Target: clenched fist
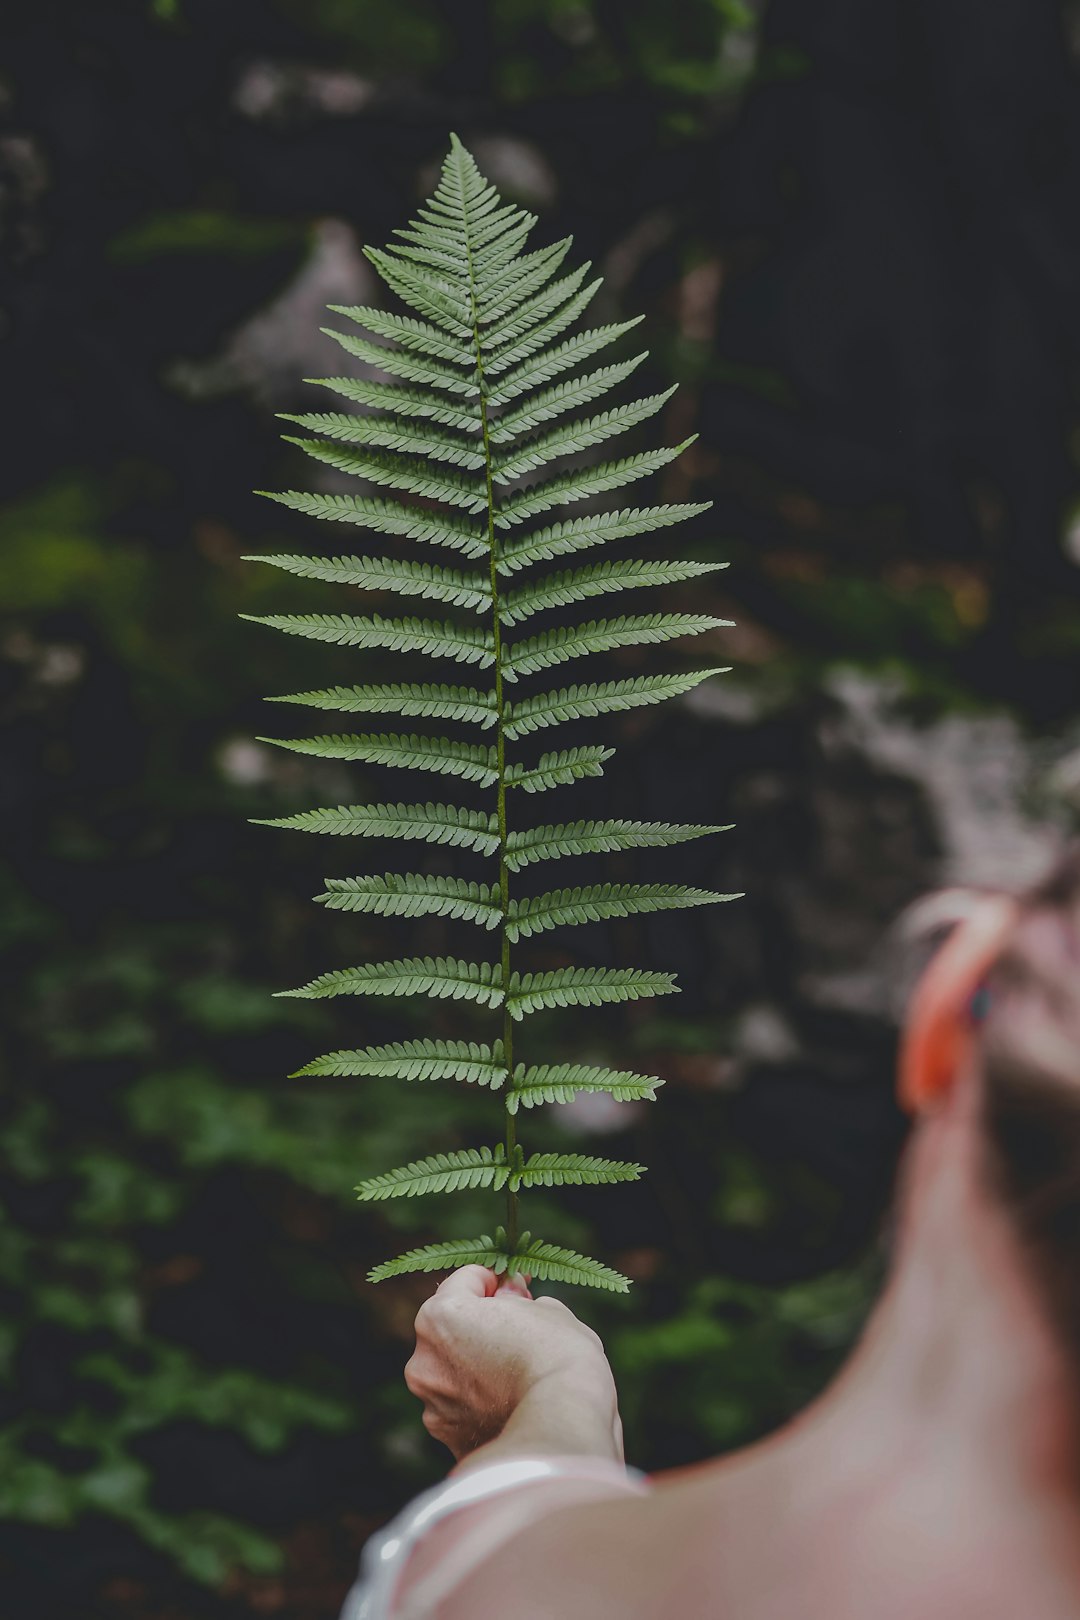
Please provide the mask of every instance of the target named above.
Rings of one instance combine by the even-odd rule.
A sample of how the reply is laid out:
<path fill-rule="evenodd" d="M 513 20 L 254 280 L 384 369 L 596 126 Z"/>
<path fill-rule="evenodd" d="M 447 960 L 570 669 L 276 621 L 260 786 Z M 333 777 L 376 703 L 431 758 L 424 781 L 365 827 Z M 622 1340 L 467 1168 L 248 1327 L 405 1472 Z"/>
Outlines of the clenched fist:
<path fill-rule="evenodd" d="M 424 1404 L 423 1421 L 430 1434 L 445 1444 L 459 1461 L 505 1433 L 508 1451 L 573 1452 L 622 1459 L 622 1440 L 614 1381 L 599 1337 L 563 1304 L 551 1298 L 533 1299 L 522 1278 L 500 1279 L 485 1267 L 467 1266 L 453 1273 L 421 1308 L 416 1319 L 417 1347 L 404 1372 L 408 1387 Z"/>

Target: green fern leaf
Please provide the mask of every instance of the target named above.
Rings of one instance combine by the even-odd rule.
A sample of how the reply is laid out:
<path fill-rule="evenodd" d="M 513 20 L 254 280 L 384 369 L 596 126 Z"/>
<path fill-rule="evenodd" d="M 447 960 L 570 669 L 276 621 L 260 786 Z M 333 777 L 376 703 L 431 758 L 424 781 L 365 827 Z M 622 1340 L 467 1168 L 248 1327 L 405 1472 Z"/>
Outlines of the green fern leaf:
<path fill-rule="evenodd" d="M 640 616 L 627 616 L 604 621 L 593 621 L 585 625 L 553 629 L 514 645 L 507 650 L 504 661 L 504 679 L 515 679 L 582 656 L 623 647 L 653 644 L 702 633 L 731 623 L 708 615 L 677 614 L 652 614 Z"/>
<path fill-rule="evenodd" d="M 417 383 L 439 389 L 455 395 L 473 395 L 477 392 L 476 381 L 442 362 L 405 353 L 328 327 L 319 329 L 353 356 L 374 366 L 389 376 L 411 383 Z"/>
<path fill-rule="evenodd" d="M 580 1154 L 536 1153 L 530 1156 L 521 1168 L 511 1172 L 508 1179 L 513 1189 L 523 1186 L 592 1185 L 636 1181 L 644 1172 L 644 1166 Z"/>
<path fill-rule="evenodd" d="M 595 1184 L 635 1179 L 641 1166 L 579 1153 L 524 1154 L 512 1122 L 519 1111 L 594 1090 L 622 1099 L 654 1097 L 657 1078 L 578 1064 L 516 1063 L 513 1031 L 523 1018 L 546 1009 L 615 1003 L 674 992 L 673 975 L 629 968 L 569 967 L 522 974 L 511 951 L 521 941 L 559 927 L 708 903 L 732 897 L 675 884 L 601 883 L 511 898 L 510 875 L 542 860 L 681 843 L 721 828 L 616 819 L 509 828 L 507 793 L 547 791 L 601 773 L 613 750 L 593 743 L 551 752 L 530 763 L 509 757 L 508 744 L 548 727 L 656 703 L 692 690 L 712 669 L 596 682 L 507 700 L 506 685 L 575 657 L 664 642 L 728 624 L 703 614 L 651 613 L 554 628 L 508 643 L 505 635 L 536 616 L 615 593 L 698 580 L 720 565 L 707 562 L 613 560 L 538 577 L 515 577 L 537 565 L 668 527 L 705 512 L 708 502 L 592 510 L 597 501 L 663 469 L 690 443 L 577 466 L 565 465 L 660 413 L 672 390 L 624 403 L 604 399 L 639 367 L 645 354 L 588 367 L 586 363 L 638 324 L 634 319 L 579 332 L 575 327 L 600 285 L 585 266 L 566 268 L 569 239 L 527 250 L 535 217 L 502 199 L 455 136 L 433 193 L 388 246 L 364 251 L 402 310 L 332 305 L 357 331 L 325 330 L 373 375 L 316 379 L 351 408 L 284 415 L 306 436 L 286 440 L 319 463 L 377 487 L 375 496 L 274 492 L 268 497 L 292 511 L 456 553 L 475 569 L 438 567 L 410 556 L 259 554 L 258 559 L 296 577 L 432 602 L 482 619 L 470 625 L 424 618 L 312 613 L 244 616 L 295 636 L 340 647 L 422 654 L 475 666 L 476 684 L 340 684 L 273 699 L 337 714 L 401 716 L 478 727 L 487 742 L 403 731 L 338 733 L 272 740 L 294 754 L 452 775 L 493 797 L 488 812 L 432 803 L 337 805 L 266 819 L 261 824 L 310 832 L 454 847 L 494 861 L 483 880 L 419 871 L 328 878 L 318 901 L 330 911 L 471 923 L 493 936 L 495 961 L 480 964 L 450 956 L 415 956 L 327 972 L 285 995 L 305 999 L 361 995 L 468 1001 L 501 1012 L 502 1038 L 488 1043 L 423 1038 L 327 1053 L 301 1068 L 299 1075 L 453 1080 L 504 1092 L 505 1142 L 432 1155 L 362 1181 L 357 1194 L 366 1201 L 483 1187 L 505 1195 L 508 1220 L 491 1235 L 426 1245 L 374 1269 L 372 1279 L 480 1263 L 495 1270 L 626 1291 L 627 1279 L 595 1260 L 517 1231 L 517 1197 L 525 1187 Z M 566 519 L 558 509 L 584 501 L 588 515 Z"/>
<path fill-rule="evenodd" d="M 597 279 L 578 290 L 567 302 L 515 341 L 507 343 L 496 354 L 488 354 L 484 360 L 485 377 L 494 377 L 517 366 L 573 323 L 589 305 L 602 283 Z"/>
<path fill-rule="evenodd" d="M 508 364 L 516 366 L 487 390 L 487 403 L 490 408 L 504 407 L 514 400 L 528 396 L 532 390 L 573 368 L 577 364 L 610 345 L 641 323 L 644 317 L 639 316 L 622 322 L 591 329 L 573 336 L 557 347 L 534 356 L 535 350 L 531 347 L 519 366 L 516 360 L 508 362 L 505 351 L 501 358 L 503 371 Z M 486 378 L 498 374 L 489 364 L 485 369 Z"/>
<path fill-rule="evenodd" d="M 530 298 L 480 334 L 485 366 L 495 370 L 488 357 L 500 348 L 538 330 L 546 336 L 550 329 L 549 322 L 578 292 L 591 265 L 588 261 L 576 270 Z"/>
<path fill-rule="evenodd" d="M 568 237 L 548 247 L 506 262 L 491 264 L 478 277 L 478 312 L 480 324 L 487 326 L 499 321 L 547 283 L 562 264 L 572 244 L 572 238 Z"/>
<path fill-rule="evenodd" d="M 508 839 L 507 864 L 512 872 L 535 862 L 580 854 L 604 853 L 642 847 L 665 847 L 729 829 L 722 826 L 698 826 L 613 820 L 609 821 L 584 821 L 556 826 L 551 825 L 511 832 Z"/>
<path fill-rule="evenodd" d="M 494 1241 L 489 1236 L 473 1239 L 457 1239 L 416 1248 L 394 1259 L 378 1265 L 368 1273 L 369 1281 L 375 1283 L 405 1274 L 418 1272 L 425 1273 L 455 1269 L 474 1264 L 480 1264 L 501 1274 L 507 1270 L 506 1257 L 496 1251 Z"/>
<path fill-rule="evenodd" d="M 573 687 L 529 696 L 514 703 L 503 729 L 508 740 L 516 740 L 537 730 L 585 718 L 659 703 L 688 692 L 711 676 L 728 672 L 723 668 L 712 668 L 681 674 L 637 677 L 629 680 Z"/>
<path fill-rule="evenodd" d="M 489 433 L 490 440 L 497 446 L 512 443 L 528 435 L 547 423 L 609 392 L 633 373 L 647 357 L 647 351 L 643 351 L 630 360 L 600 368 L 584 376 L 571 379 L 541 393 L 516 409 L 499 416 Z"/>
<path fill-rule="evenodd" d="M 447 360 L 472 372 L 475 367 L 475 360 L 469 345 L 461 341 L 460 337 L 449 337 L 437 326 L 408 317 L 398 316 L 373 307 L 330 305 L 329 310 L 353 321 L 378 336 L 392 340 L 405 349 Z"/>
<path fill-rule="evenodd" d="M 396 838 L 471 849 L 485 855 L 494 854 L 499 846 L 498 818 L 490 814 L 439 804 L 381 804 L 314 809 L 278 818 L 254 818 L 252 824 L 339 836 L 356 836 Z"/>
<path fill-rule="evenodd" d="M 459 400 L 452 403 L 426 390 L 406 389 L 361 378 L 338 377 L 304 379 L 310 384 L 327 388 L 346 400 L 397 416 L 422 418 L 466 432 L 479 433 L 481 424 L 479 397 L 468 404 Z M 338 412 L 310 417 L 287 417 L 330 438 L 337 435 L 322 423 L 336 419 Z M 347 423 L 356 419 L 351 415 L 340 418 Z"/>
<path fill-rule="evenodd" d="M 473 1042 L 418 1039 L 358 1050 L 334 1052 L 314 1060 L 295 1072 L 290 1078 L 313 1076 L 398 1078 L 407 1081 L 452 1080 L 498 1089 L 506 1080 L 506 1068 L 501 1041 L 490 1045 Z"/>
<path fill-rule="evenodd" d="M 650 998 L 678 991 L 672 974 L 632 969 L 591 968 L 563 968 L 540 973 L 512 974 L 506 1001 L 512 1017 L 517 1021 L 535 1012 L 556 1007 L 591 1006 Z"/>
<path fill-rule="evenodd" d="M 742 897 L 734 894 L 724 894 L 678 885 L 604 884 L 582 888 L 563 889 L 531 898 L 511 900 L 508 930 L 514 940 L 558 927 L 588 923 L 605 919 L 716 903 Z"/>
<path fill-rule="evenodd" d="M 327 891 L 315 897 L 329 909 L 411 917 L 433 915 L 470 921 L 491 929 L 498 927 L 502 916 L 498 890 L 492 885 L 451 877 L 412 873 L 398 875 L 389 873 L 380 877 L 366 876 L 326 879 Z"/>
<path fill-rule="evenodd" d="M 296 511 L 330 521 L 348 522 L 369 528 L 374 531 L 441 546 L 458 551 L 473 559 L 486 558 L 488 551 L 487 537 L 475 525 L 450 515 L 413 509 L 391 502 L 344 495 L 318 495 L 293 491 L 276 492 L 258 491 L 265 497 Z"/>
<path fill-rule="evenodd" d="M 577 470 L 529 487 L 497 509 L 494 520 L 497 528 L 504 529 L 513 526 L 538 513 L 598 495 L 622 489 L 628 484 L 651 475 L 678 457 L 697 437 L 693 435 L 678 445 L 636 454 L 619 461 L 603 463 Z"/>
<path fill-rule="evenodd" d="M 586 746 L 555 753 L 544 754 L 534 766 L 512 765 L 507 769 L 504 779 L 507 787 L 519 787 L 530 793 L 549 790 L 585 777 L 602 776 L 604 762 L 613 756 L 615 750 L 596 746 Z"/>
<path fill-rule="evenodd" d="M 659 412 L 676 390 L 675 385 L 666 391 L 608 411 L 586 420 L 578 420 L 562 426 L 545 436 L 526 444 L 496 461 L 493 476 L 498 484 L 507 484 L 562 457 L 576 454 L 626 431 Z"/>
<path fill-rule="evenodd" d="M 517 1066 L 512 1083 L 506 1090 L 505 1102 L 508 1111 L 513 1115 L 521 1107 L 529 1108 L 544 1104 L 561 1104 L 569 1102 L 580 1093 L 606 1093 L 619 1100 L 655 1100 L 656 1089 L 664 1083 L 661 1079 L 629 1072 L 571 1064 L 534 1066 L 527 1068 L 522 1064 Z"/>
<path fill-rule="evenodd" d="M 472 334 L 468 301 L 455 295 L 446 279 L 432 277 L 403 263 L 398 256 L 367 246 L 363 251 L 386 284 L 408 304 L 433 320 L 445 330 L 456 336 L 469 339 Z"/>
<path fill-rule="evenodd" d="M 457 256 L 459 263 L 466 253 L 472 256 L 474 280 L 482 264 L 492 274 L 518 252 L 536 222 L 536 218 L 511 205 L 499 206 L 491 193 L 467 198 L 460 196 L 455 203 L 445 207 L 434 201 L 421 207 L 412 227 L 394 232 L 405 243 L 423 247 L 438 246 L 440 250 Z"/>
<path fill-rule="evenodd" d="M 322 758 L 356 761 L 454 776 L 484 786 L 491 786 L 498 778 L 497 757 L 494 749 L 484 746 L 414 735 L 335 735 L 301 739 L 281 739 L 261 737 L 257 740 L 300 754 Z"/>
<path fill-rule="evenodd" d="M 464 1150 L 432 1156 L 389 1171 L 360 1183 L 355 1190 L 360 1201 L 382 1200 L 394 1197 L 408 1197 L 480 1187 L 499 1189 L 506 1185 L 510 1174 L 501 1142 L 497 1147 Z"/>
<path fill-rule="evenodd" d="M 323 440 L 335 440 L 400 453 L 421 456 L 471 470 L 485 467 L 485 453 L 476 443 L 449 436 L 428 424 L 369 416 L 322 413 L 295 415 L 280 413 L 281 418 L 314 431 Z M 295 443 L 308 444 L 307 440 L 290 440 Z M 350 466 L 342 470 L 356 470 Z"/>
<path fill-rule="evenodd" d="M 374 615 L 368 618 L 345 615 L 310 614 L 300 616 L 278 615 L 239 615 L 244 619 L 312 640 L 346 646 L 376 648 L 446 657 L 459 662 L 489 667 L 494 663 L 494 643 L 490 630 L 410 618 L 397 620 Z"/>
<path fill-rule="evenodd" d="M 615 592 L 667 585 L 699 577 L 726 567 L 724 563 L 682 562 L 659 562 L 622 560 L 601 563 L 576 571 L 570 571 L 532 581 L 505 597 L 500 608 L 500 621 L 507 626 L 517 624 L 540 612 Z"/>
<path fill-rule="evenodd" d="M 284 435 L 285 441 L 293 444 L 314 459 L 338 470 L 425 499 L 441 501 L 473 513 L 485 511 L 486 494 L 481 480 L 417 467 L 404 457 L 362 452 L 342 448 L 331 441 L 310 440 Z"/>
<path fill-rule="evenodd" d="M 476 611 L 491 610 L 490 585 L 481 576 L 400 559 L 345 556 L 314 558 L 290 555 L 247 555 L 242 560 L 266 563 L 294 575 L 379 591 L 384 590 L 403 595 L 413 595 Z"/>
<path fill-rule="evenodd" d="M 465 962 L 454 958 L 435 958 L 425 957 L 361 965 L 355 968 L 329 971 L 296 990 L 276 992 L 281 998 L 322 999 L 344 995 L 366 995 L 389 996 L 426 995 L 436 999 L 467 1000 L 490 1006 L 500 1006 L 504 998 L 498 966 Z"/>
<path fill-rule="evenodd" d="M 647 532 L 687 520 L 709 509 L 709 503 L 687 504 L 631 509 L 557 522 L 542 529 L 506 541 L 497 561 L 498 574 L 508 575 L 533 564 L 608 543 L 639 536 Z"/>
<path fill-rule="evenodd" d="M 468 688 L 422 685 L 403 685 L 336 687 L 323 691 L 313 691 L 282 695 L 267 700 L 273 702 L 285 702 L 343 713 L 394 714 L 466 722 L 488 729 L 496 724 L 497 714 L 494 693 Z"/>
<path fill-rule="evenodd" d="M 534 249 L 533 253 L 507 252 L 504 247 L 504 238 L 500 238 L 495 251 L 482 252 L 476 270 L 476 310 L 481 326 L 490 326 L 498 321 L 549 282 L 573 246 L 573 237 L 564 237 L 545 248 Z"/>
<path fill-rule="evenodd" d="M 522 1234 L 521 1245 L 505 1263 L 505 1269 L 514 1274 L 528 1275 L 535 1280 L 550 1281 L 597 1287 L 611 1292 L 626 1293 L 629 1289 L 629 1279 L 597 1261 L 574 1251 L 538 1240 L 526 1241 L 530 1234 Z M 456 1264 L 470 1263 L 459 1259 Z M 438 1265 L 428 1269 L 442 1269 Z"/>

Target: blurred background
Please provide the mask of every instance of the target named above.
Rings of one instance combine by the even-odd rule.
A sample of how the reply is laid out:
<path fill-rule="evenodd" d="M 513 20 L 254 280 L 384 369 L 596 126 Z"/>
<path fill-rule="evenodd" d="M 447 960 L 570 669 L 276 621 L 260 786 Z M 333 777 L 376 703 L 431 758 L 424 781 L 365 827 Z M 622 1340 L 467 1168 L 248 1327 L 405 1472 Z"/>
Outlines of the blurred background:
<path fill-rule="evenodd" d="M 714 500 L 686 544 L 732 565 L 693 597 L 738 626 L 669 656 L 735 666 L 676 707 L 624 717 L 607 777 L 559 797 L 557 813 L 737 823 L 713 840 L 602 868 L 747 892 L 727 907 L 590 931 L 583 958 L 677 969 L 682 998 L 530 1025 L 547 1053 L 608 1058 L 664 1076 L 659 1102 L 529 1116 L 533 1144 L 583 1143 L 649 1164 L 640 1185 L 529 1198 L 535 1230 L 601 1255 L 636 1279 L 627 1299 L 573 1297 L 606 1337 L 623 1388 L 630 1457 L 648 1469 L 690 1461 L 766 1433 L 818 1390 L 857 1331 L 880 1278 L 880 1233 L 904 1128 L 890 1097 L 899 971 L 885 932 L 905 903 L 939 882 L 1025 882 L 1080 812 L 1080 6 L 1034 0 L 39 0 L 7 7 L 0 29 L 0 316 L 4 449 L 0 471 L 0 921 L 3 1099 L 0 1254 L 0 1607 L 5 1616 L 91 1620 L 332 1620 L 366 1535 L 444 1466 L 399 1378 L 425 1279 L 370 1287 L 367 1268 L 398 1248 L 491 1223 L 487 1196 L 359 1209 L 350 1190 L 359 1177 L 486 1132 L 492 1099 L 447 1087 L 286 1079 L 315 1053 L 357 1042 L 358 1008 L 272 1000 L 271 992 L 388 947 L 444 948 L 458 936 L 327 915 L 309 903 L 325 875 L 359 869 L 355 851 L 249 826 L 247 818 L 386 793 L 378 772 L 298 760 L 254 740 L 290 730 L 262 696 L 364 678 L 374 661 L 269 635 L 235 615 L 353 605 L 239 561 L 250 550 L 317 548 L 324 534 L 249 493 L 312 479 L 279 440 L 275 411 L 321 408 L 299 379 L 341 370 L 341 352 L 318 332 L 326 305 L 379 298 L 361 249 L 406 222 L 456 128 L 503 192 L 541 214 L 537 242 L 569 233 L 606 276 L 598 319 L 645 312 L 646 388 L 681 382 L 662 423 L 663 443 L 700 433 L 654 498 Z M 424 1009 L 368 1013 L 362 1038 L 423 1031 Z"/>

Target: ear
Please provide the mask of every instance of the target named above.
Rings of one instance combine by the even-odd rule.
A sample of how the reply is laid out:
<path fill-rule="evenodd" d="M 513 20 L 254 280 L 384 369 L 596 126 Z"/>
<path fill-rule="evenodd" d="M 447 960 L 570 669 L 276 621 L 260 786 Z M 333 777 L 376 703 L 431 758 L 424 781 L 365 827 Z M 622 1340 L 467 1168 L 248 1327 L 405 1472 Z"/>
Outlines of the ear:
<path fill-rule="evenodd" d="M 917 985 L 908 1009 L 900 1050 L 898 1092 L 902 1107 L 917 1113 L 944 1095 L 962 1068 L 973 1044 L 974 1023 L 970 1004 L 981 980 L 999 955 L 1018 917 L 1018 904 L 1008 896 L 984 896 L 938 951 Z"/>

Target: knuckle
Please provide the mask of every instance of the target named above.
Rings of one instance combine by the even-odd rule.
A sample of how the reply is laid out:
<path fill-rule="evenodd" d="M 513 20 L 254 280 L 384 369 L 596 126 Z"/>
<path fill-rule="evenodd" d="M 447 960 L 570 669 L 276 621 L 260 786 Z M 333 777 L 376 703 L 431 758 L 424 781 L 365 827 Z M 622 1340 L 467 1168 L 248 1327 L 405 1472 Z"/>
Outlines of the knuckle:
<path fill-rule="evenodd" d="M 434 1297 L 422 1306 L 416 1320 L 417 1335 L 434 1339 L 442 1338 L 446 1330 L 448 1318 L 452 1311 L 452 1302 Z"/>

